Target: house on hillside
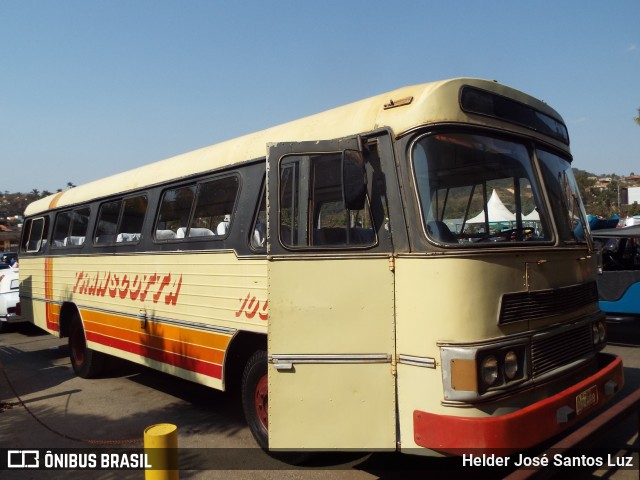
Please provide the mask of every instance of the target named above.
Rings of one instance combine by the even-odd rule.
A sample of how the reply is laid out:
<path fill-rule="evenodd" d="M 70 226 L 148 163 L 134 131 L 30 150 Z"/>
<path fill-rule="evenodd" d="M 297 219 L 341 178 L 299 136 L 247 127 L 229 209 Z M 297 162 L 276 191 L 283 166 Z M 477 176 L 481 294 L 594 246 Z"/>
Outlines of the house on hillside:
<path fill-rule="evenodd" d="M 17 252 L 21 233 L 21 228 L 17 227 L 11 227 L 4 225 L 0 224 L 0 251 L 5 252 Z"/>

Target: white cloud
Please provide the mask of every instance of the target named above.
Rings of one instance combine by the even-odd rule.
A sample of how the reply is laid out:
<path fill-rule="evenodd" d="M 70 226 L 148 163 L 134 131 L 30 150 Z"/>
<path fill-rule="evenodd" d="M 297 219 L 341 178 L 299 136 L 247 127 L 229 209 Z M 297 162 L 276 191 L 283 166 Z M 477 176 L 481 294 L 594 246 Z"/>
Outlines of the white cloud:
<path fill-rule="evenodd" d="M 632 52 L 636 50 L 638 46 L 634 43 L 632 43 L 628 45 L 627 50 L 628 52 Z"/>

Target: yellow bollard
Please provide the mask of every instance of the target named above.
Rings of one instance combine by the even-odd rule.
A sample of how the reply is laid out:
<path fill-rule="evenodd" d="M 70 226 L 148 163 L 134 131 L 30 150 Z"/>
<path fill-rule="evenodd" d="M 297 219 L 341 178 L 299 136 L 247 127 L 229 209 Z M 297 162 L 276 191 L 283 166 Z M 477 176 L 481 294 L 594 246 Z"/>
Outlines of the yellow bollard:
<path fill-rule="evenodd" d="M 144 448 L 147 455 L 148 463 L 153 469 L 145 469 L 145 480 L 178 480 L 179 476 L 178 463 L 177 426 L 170 424 L 156 424 L 146 428 L 144 432 Z"/>

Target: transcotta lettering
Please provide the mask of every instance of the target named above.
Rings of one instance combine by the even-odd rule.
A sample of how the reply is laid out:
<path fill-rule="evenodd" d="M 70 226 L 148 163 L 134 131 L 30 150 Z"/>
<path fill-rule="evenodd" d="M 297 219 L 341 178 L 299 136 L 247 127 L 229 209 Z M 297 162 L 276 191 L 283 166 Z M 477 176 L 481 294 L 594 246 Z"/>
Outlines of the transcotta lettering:
<path fill-rule="evenodd" d="M 144 302 L 149 298 L 154 304 L 164 301 L 165 305 L 176 305 L 182 284 L 182 273 L 177 279 L 169 273 L 165 275 L 151 274 L 139 274 L 133 275 L 108 272 L 98 272 L 94 274 L 81 271 L 76 273 L 76 282 L 73 290 L 74 294 L 102 297 L 119 298 L 123 300 L 127 299 Z"/>

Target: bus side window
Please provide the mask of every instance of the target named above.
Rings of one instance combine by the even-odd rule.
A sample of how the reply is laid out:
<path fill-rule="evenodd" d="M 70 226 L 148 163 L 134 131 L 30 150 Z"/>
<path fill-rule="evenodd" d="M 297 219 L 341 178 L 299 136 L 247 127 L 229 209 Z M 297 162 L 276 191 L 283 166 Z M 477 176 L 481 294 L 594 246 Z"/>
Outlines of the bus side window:
<path fill-rule="evenodd" d="M 41 217 L 28 220 L 25 226 L 25 234 L 23 237 L 23 242 L 22 247 L 24 251 L 31 253 L 39 252 L 45 244 L 48 230 L 49 218 L 47 217 Z"/>
<path fill-rule="evenodd" d="M 239 188 L 239 180 L 237 176 L 232 175 L 211 180 L 198 185 L 196 203 L 194 213 L 189 226 L 188 237 L 226 237 L 230 230 L 232 219 L 232 214 Z"/>
<path fill-rule="evenodd" d="M 94 244 L 102 244 L 111 243 L 115 241 L 116 230 L 122 201 L 120 200 L 115 201 L 102 204 L 99 211 L 98 219 L 94 237 Z"/>
<path fill-rule="evenodd" d="M 72 212 L 71 225 L 69 237 L 67 241 L 68 245 L 80 246 L 84 244 L 86 238 L 88 225 L 90 217 L 90 207 L 85 207 L 83 208 L 77 209 Z"/>
<path fill-rule="evenodd" d="M 300 200 L 299 181 L 301 163 L 304 167 L 307 162 L 307 157 L 298 160 L 298 156 L 294 156 L 294 162 L 289 159 L 282 162 L 280 171 L 279 192 L 279 206 L 278 210 L 279 220 L 279 236 L 282 243 L 287 246 L 306 246 L 306 230 L 304 226 L 305 221 L 301 221 L 300 203 L 306 209 L 306 198 Z M 302 239 L 302 243 L 297 242 L 299 235 Z M 298 225 L 303 224 L 302 230 Z M 302 211 L 304 217 L 306 211 Z"/>
<path fill-rule="evenodd" d="M 158 216 L 155 227 L 155 241 L 164 241 L 184 238 L 189 219 L 191 209 L 195 196 L 196 185 L 190 185 L 165 191 L 163 195 Z"/>
<path fill-rule="evenodd" d="M 360 210 L 352 210 L 346 207 L 343 193 L 342 154 L 339 152 L 313 155 L 291 155 L 281 162 L 280 181 L 280 233 L 283 244 L 290 247 L 339 247 L 372 246 L 377 242 L 369 206 L 366 200 Z M 311 232 L 307 230 L 309 225 Z"/>
<path fill-rule="evenodd" d="M 264 249 L 266 246 L 266 226 L 267 222 L 266 217 L 266 192 L 263 191 L 261 198 L 260 205 L 254 221 L 250 243 L 251 248 L 258 250 Z"/>
<path fill-rule="evenodd" d="M 61 247 L 65 246 L 65 241 L 68 236 L 71 223 L 71 211 L 66 211 L 58 213 L 55 219 L 53 231 L 52 244 L 53 247 Z"/>
<path fill-rule="evenodd" d="M 138 196 L 125 199 L 122 208 L 122 213 L 116 233 L 116 243 L 127 243 L 138 242 L 141 237 L 142 228 L 147 208 L 147 198 L 145 195 Z"/>
<path fill-rule="evenodd" d="M 52 245 L 54 248 L 75 247 L 83 246 L 85 240 L 89 220 L 90 212 L 89 206 L 70 211 L 60 212 L 56 217 L 53 230 Z"/>
<path fill-rule="evenodd" d="M 99 211 L 97 224 L 94 236 L 94 244 L 129 243 L 135 243 L 139 241 L 141 237 L 141 233 L 147 207 L 147 198 L 145 194 L 113 201 L 102 204 Z"/>

